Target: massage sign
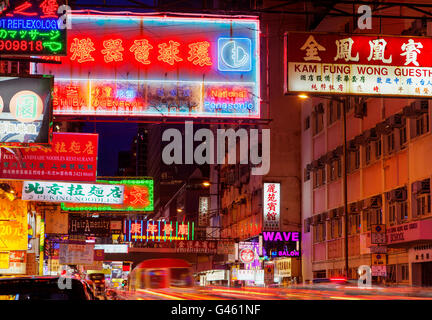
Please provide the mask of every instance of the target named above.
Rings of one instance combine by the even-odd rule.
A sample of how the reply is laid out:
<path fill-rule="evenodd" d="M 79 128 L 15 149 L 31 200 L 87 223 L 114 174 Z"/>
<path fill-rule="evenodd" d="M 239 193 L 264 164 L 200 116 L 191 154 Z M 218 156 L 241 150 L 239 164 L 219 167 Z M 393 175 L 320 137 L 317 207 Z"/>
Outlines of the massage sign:
<path fill-rule="evenodd" d="M 432 93 L 432 62 L 430 58 L 432 51 L 432 39 L 419 37 L 400 37 L 381 35 L 370 36 L 360 35 L 309 33 L 288 33 L 286 39 L 286 79 L 285 88 L 287 93 L 303 92 L 322 94 L 344 94 L 429 97 Z"/>
<path fill-rule="evenodd" d="M 0 54 L 21 55 L 41 55 L 45 56 L 56 55 L 66 55 L 66 30 L 64 22 L 65 14 L 59 14 L 62 10 L 63 0 L 35 0 L 27 1 L 19 0 L 9 1 L 10 4 L 0 16 Z"/>

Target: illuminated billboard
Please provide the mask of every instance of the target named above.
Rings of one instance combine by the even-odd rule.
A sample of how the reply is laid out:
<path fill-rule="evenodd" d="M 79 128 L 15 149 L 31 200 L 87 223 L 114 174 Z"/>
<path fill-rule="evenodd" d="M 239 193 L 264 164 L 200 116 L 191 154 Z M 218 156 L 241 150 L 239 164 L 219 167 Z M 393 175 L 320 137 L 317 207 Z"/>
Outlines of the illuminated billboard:
<path fill-rule="evenodd" d="M 5 151 L 0 154 L 0 171 L 3 179 L 12 179 L 70 181 L 96 181 L 98 144 L 98 134 L 74 133 L 66 133 L 54 132 L 52 136 L 52 148 L 31 147 L 22 149 L 20 159 L 10 152 Z"/>
<path fill-rule="evenodd" d="M 27 205 L 25 202 L 17 200 L 13 201 L 5 200 L 0 200 L 0 251 L 23 250 L 27 250 L 28 246 L 28 232 L 27 209 Z"/>
<path fill-rule="evenodd" d="M 142 179 L 140 180 L 119 180 L 115 181 L 107 180 L 98 180 L 97 183 L 115 184 L 124 186 L 124 199 L 122 204 L 112 204 L 108 205 L 94 204 L 66 203 L 61 204 L 61 209 L 68 211 L 147 211 L 149 212 L 154 210 L 154 204 L 153 200 L 154 192 L 154 186 L 153 179 Z"/>
<path fill-rule="evenodd" d="M 340 94 L 413 97 L 419 98 L 432 96 L 432 64 L 430 58 L 432 51 L 432 39 L 423 37 L 374 35 L 360 35 L 312 33 L 288 33 L 286 37 L 285 55 L 286 63 L 286 93 Z"/>
<path fill-rule="evenodd" d="M 21 146 L 32 143 L 45 144 L 49 143 L 49 134 L 50 124 L 52 117 L 52 107 L 51 92 L 53 84 L 53 76 L 37 76 L 15 77 L 0 76 L 0 144 L 12 146 Z"/>
<path fill-rule="evenodd" d="M 151 220 L 126 220 L 124 224 L 124 241 L 127 242 L 135 241 L 133 242 L 154 241 L 158 242 L 163 241 L 194 240 L 195 230 L 195 226 L 194 222 L 179 222 L 177 221 L 173 222 L 157 220 L 159 221 Z"/>
<path fill-rule="evenodd" d="M 264 196 L 263 203 L 264 201 L 263 210 L 264 218 L 263 225 L 263 230 L 278 230 L 280 227 L 280 183 L 264 183 L 264 190 L 263 194 Z"/>
<path fill-rule="evenodd" d="M 68 56 L 59 58 L 61 65 L 45 64 L 39 72 L 55 75 L 54 102 L 54 115 L 135 116 L 220 117 L 237 117 L 260 118 L 259 61 L 259 20 L 254 18 L 198 18 L 147 16 L 127 16 L 80 14 L 71 15 L 72 29 L 68 31 Z"/>
<path fill-rule="evenodd" d="M 0 54 L 17 55 L 23 55 L 27 56 L 32 55 L 66 55 L 66 30 L 62 17 L 59 13 L 59 9 L 64 2 L 63 0 L 14 0 L 9 2 L 9 6 L 0 18 Z"/>
<path fill-rule="evenodd" d="M 56 202 L 88 203 L 107 204 L 122 204 L 124 197 L 124 185 L 80 183 L 51 182 L 43 181 L 24 181 L 22 191 L 22 200 Z"/>

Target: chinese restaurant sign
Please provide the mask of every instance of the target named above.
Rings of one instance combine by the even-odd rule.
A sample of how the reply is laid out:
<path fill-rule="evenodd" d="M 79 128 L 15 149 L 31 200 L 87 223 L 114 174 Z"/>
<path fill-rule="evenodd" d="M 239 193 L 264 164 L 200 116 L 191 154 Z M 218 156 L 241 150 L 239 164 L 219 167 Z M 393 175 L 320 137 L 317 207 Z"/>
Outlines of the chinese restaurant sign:
<path fill-rule="evenodd" d="M 68 234 L 92 235 L 102 237 L 108 237 L 110 234 L 110 220 L 101 218 L 82 218 L 78 216 L 69 215 L 69 230 Z"/>
<path fill-rule="evenodd" d="M 25 200 L 39 201 L 56 202 L 89 203 L 110 204 L 122 204 L 124 196 L 124 186 L 120 185 L 91 184 L 83 183 L 69 183 L 57 182 L 35 181 L 24 181 L 22 192 L 22 199 Z"/>
<path fill-rule="evenodd" d="M 0 144 L 23 146 L 22 143 L 36 143 L 45 144 L 49 143 L 49 131 L 52 114 L 52 109 L 51 92 L 53 84 L 53 77 L 49 76 L 40 77 L 38 76 L 26 77 L 0 77 Z"/>
<path fill-rule="evenodd" d="M 0 177 L 7 179 L 28 179 L 66 181 L 96 181 L 98 134 L 68 133 L 53 133 L 52 148 L 48 148 L 32 147 L 21 150 L 22 156 L 22 161 L 18 161 L 15 155 L 5 151 L 1 153 L 0 173 Z"/>
<path fill-rule="evenodd" d="M 259 79 L 259 20 L 252 18 L 247 19 L 197 18 L 99 15 L 83 15 L 78 13 L 72 15 L 71 20 L 73 27 L 68 33 L 68 56 L 60 58 L 62 65 L 46 64 L 41 71 L 46 74 L 55 74 L 56 80 L 54 91 L 54 115 L 134 116 L 227 117 L 260 118 Z"/>
<path fill-rule="evenodd" d="M 0 251 L 23 250 L 28 250 L 28 231 L 27 208 L 27 203 L 20 201 L 1 200 L 0 203 Z"/>
<path fill-rule="evenodd" d="M 406 36 L 400 37 L 381 35 L 370 36 L 362 35 L 327 34 L 313 33 L 288 33 L 286 40 L 286 54 L 287 92 L 305 92 L 321 94 L 346 94 L 427 97 L 432 96 L 432 62 L 429 58 L 432 54 L 432 39 L 428 38 Z"/>
<path fill-rule="evenodd" d="M 144 179 L 140 180 L 126 180 L 114 181 L 98 180 L 97 182 L 108 184 L 118 184 L 124 186 L 124 200 L 122 204 L 100 205 L 101 204 L 93 205 L 89 204 L 83 205 L 78 203 L 74 204 L 70 203 L 62 203 L 61 206 L 63 210 L 72 211 L 153 211 L 153 179 Z"/>
<path fill-rule="evenodd" d="M 0 17 L 0 54 L 17 55 L 66 55 L 66 28 L 63 28 L 63 22 L 58 13 L 59 6 L 64 1 L 54 0 L 29 0 L 25 1 L 21 0 L 12 0 L 9 7 Z"/>
<path fill-rule="evenodd" d="M 162 221 L 126 220 L 124 224 L 124 242 L 139 241 L 161 241 L 194 240 L 194 222 L 174 222 Z"/>
<path fill-rule="evenodd" d="M 263 208 L 264 214 L 264 223 L 263 230 L 279 230 L 280 222 L 280 183 L 264 183 L 264 204 Z"/>

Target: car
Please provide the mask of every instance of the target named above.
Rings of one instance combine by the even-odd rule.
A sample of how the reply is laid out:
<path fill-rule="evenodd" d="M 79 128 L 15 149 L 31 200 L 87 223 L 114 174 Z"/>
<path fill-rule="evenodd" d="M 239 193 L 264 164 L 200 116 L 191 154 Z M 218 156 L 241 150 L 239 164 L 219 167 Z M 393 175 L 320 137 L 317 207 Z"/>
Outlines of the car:
<path fill-rule="evenodd" d="M 87 275 L 86 279 L 86 283 L 88 283 L 93 290 L 94 294 L 98 296 L 105 296 L 106 285 L 105 280 L 105 275 L 102 273 L 92 273 Z"/>
<path fill-rule="evenodd" d="M 72 278 L 65 278 L 61 279 L 57 276 L 23 276 L 21 277 L 6 277 L 0 278 L 0 300 L 94 300 L 95 298 L 91 291 L 86 285 L 84 281 Z"/>

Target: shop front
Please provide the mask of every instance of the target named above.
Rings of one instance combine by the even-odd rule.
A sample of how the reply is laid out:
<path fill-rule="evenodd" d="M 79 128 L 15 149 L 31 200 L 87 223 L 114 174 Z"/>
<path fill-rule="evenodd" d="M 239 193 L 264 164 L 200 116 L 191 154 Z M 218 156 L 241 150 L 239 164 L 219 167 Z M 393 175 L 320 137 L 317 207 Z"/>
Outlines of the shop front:
<path fill-rule="evenodd" d="M 300 271 L 300 260 L 296 258 L 281 258 L 275 260 L 275 280 L 278 279 L 278 283 L 283 286 L 287 286 L 291 284 L 295 284 L 299 283 L 299 279 L 298 275 Z"/>
<path fill-rule="evenodd" d="M 389 251 L 387 265 L 387 283 L 393 283 L 427 287 L 432 286 L 432 219 L 424 219 L 390 227 L 387 230 L 387 246 Z"/>

